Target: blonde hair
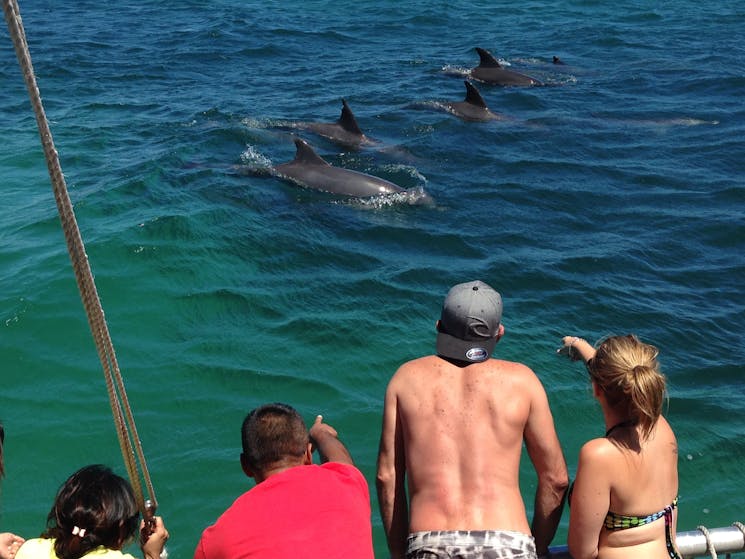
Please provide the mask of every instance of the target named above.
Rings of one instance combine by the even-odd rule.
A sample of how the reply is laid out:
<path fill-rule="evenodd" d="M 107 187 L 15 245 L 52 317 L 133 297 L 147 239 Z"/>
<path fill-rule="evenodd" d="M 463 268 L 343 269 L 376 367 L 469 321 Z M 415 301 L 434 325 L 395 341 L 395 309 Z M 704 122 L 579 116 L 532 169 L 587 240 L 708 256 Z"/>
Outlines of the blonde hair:
<path fill-rule="evenodd" d="M 587 366 L 591 377 L 605 394 L 608 404 L 637 423 L 640 427 L 643 439 L 648 437 L 661 413 L 666 387 L 665 377 L 660 371 L 657 359 L 658 351 L 657 347 L 641 342 L 634 334 L 623 336 L 612 336 L 605 339 L 598 346 L 594 357 L 588 361 Z"/>

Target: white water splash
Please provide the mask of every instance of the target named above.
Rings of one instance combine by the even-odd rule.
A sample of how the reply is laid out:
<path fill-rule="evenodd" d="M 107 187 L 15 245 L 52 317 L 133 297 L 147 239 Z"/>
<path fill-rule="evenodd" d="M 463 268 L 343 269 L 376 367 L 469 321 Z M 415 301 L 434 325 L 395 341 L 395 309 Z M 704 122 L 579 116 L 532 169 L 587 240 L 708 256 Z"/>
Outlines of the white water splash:
<path fill-rule="evenodd" d="M 463 78 L 468 78 L 471 72 L 471 68 L 465 68 L 461 66 L 447 65 L 442 67 L 442 71 L 445 75 L 458 77 Z"/>
<path fill-rule="evenodd" d="M 240 158 L 243 163 L 253 169 L 258 170 L 269 170 L 273 167 L 271 159 L 257 151 L 254 147 L 249 145 L 241 154 Z"/>

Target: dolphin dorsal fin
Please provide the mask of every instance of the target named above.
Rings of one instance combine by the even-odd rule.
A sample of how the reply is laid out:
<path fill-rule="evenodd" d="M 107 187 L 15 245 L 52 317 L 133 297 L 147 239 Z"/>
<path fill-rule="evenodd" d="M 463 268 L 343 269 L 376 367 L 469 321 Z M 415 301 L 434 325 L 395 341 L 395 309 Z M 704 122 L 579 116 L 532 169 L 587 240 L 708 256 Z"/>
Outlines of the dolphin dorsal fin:
<path fill-rule="evenodd" d="M 318 155 L 305 140 L 299 138 L 295 138 L 294 142 L 296 146 L 296 155 L 294 161 L 297 162 L 301 162 L 307 164 L 331 166 L 331 165 Z"/>
<path fill-rule="evenodd" d="M 364 135 L 358 124 L 354 116 L 345 99 L 342 99 L 343 106 L 340 118 L 337 122 L 344 129 L 355 134 Z"/>
<path fill-rule="evenodd" d="M 496 58 L 488 51 L 482 48 L 476 47 L 475 49 L 479 55 L 480 59 L 480 63 L 479 66 L 484 67 L 495 67 L 500 68 L 501 66 Z"/>
<path fill-rule="evenodd" d="M 485 109 L 488 108 L 483 98 L 478 90 L 474 85 L 467 81 L 463 81 L 466 87 L 467 93 L 466 92 L 465 102 Z"/>

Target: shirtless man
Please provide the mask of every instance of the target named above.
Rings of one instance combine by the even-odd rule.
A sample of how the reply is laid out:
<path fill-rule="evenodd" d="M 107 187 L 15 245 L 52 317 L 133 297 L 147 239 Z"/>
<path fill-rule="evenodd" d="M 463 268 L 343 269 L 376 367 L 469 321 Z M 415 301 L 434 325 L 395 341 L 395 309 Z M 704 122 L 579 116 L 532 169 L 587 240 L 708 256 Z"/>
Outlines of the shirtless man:
<path fill-rule="evenodd" d="M 561 516 L 569 476 L 543 386 L 531 369 L 519 363 L 489 358 L 497 342 L 504 333 L 501 296 L 485 283 L 477 281 L 453 286 L 445 300 L 437 327 L 437 354 L 405 362 L 390 380 L 386 393 L 377 471 L 377 490 L 382 519 L 391 555 L 393 559 L 447 558 L 458 551 L 458 557 L 496 557 L 533 558 L 546 554 Z M 523 440 L 538 477 L 531 531 L 518 482 L 520 460 Z M 410 505 L 407 501 L 405 480 L 407 476 Z"/>

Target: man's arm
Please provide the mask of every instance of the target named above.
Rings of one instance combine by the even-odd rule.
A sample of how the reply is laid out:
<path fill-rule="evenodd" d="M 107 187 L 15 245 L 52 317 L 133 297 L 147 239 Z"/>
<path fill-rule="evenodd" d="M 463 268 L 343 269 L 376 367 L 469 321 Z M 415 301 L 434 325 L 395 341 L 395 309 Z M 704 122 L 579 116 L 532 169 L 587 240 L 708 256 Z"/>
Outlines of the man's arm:
<path fill-rule="evenodd" d="M 536 385 L 530 388 L 533 392 L 530 415 L 524 433 L 526 448 L 538 476 L 538 481 L 535 498 L 533 522 L 531 528 L 536 544 L 536 551 L 539 556 L 548 553 L 548 547 L 554 536 L 560 520 L 564 504 L 564 498 L 569 483 L 566 464 L 555 428 L 545 391 L 536 376 Z"/>
<path fill-rule="evenodd" d="M 409 524 L 408 515 L 408 506 L 405 488 L 405 459 L 401 419 L 398 412 L 397 396 L 391 385 L 393 381 L 388 386 L 385 398 L 382 430 L 379 449 L 376 484 L 380 511 L 390 553 L 392 559 L 397 559 L 405 557 Z"/>
<path fill-rule="evenodd" d="M 329 462 L 336 462 L 345 464 L 354 465 L 350 454 L 344 445 L 338 438 L 338 434 L 336 430 L 328 424 L 323 423 L 323 418 L 318 414 L 313 425 L 310 429 L 309 434 L 312 444 L 318 451 L 322 463 Z"/>

